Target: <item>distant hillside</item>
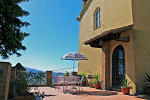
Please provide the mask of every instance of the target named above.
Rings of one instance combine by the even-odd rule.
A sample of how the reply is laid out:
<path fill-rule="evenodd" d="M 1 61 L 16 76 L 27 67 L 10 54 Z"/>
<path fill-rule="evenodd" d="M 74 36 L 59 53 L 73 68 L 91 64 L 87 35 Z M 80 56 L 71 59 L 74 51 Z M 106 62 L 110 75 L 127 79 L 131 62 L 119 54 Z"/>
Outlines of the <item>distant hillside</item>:
<path fill-rule="evenodd" d="M 63 75 L 65 73 L 61 73 L 53 72 L 52 77 L 52 84 L 56 84 L 57 82 L 55 76 L 55 75 L 60 76 L 58 75 Z M 30 71 L 36 72 L 40 71 L 41 72 L 45 72 L 45 77 L 46 75 L 46 71 L 39 70 L 32 68 L 25 67 L 23 66 L 26 70 L 27 72 Z M 46 84 L 46 78 L 44 78 L 44 82 L 41 84 Z M 11 66 L 14 67 L 16 66 Z"/>
<path fill-rule="evenodd" d="M 38 70 L 33 68 L 23 67 L 26 68 L 26 71 L 31 71 L 36 72 L 37 71 L 44 72 L 46 71 Z"/>
<path fill-rule="evenodd" d="M 63 75 L 65 73 L 59 73 L 53 72 L 52 77 L 52 84 L 56 84 L 57 82 L 55 76 L 55 75 L 60 76 L 58 75 Z M 46 71 L 44 71 L 35 69 L 26 67 L 23 67 L 27 69 L 25 70 L 28 71 L 39 72 L 37 71 L 44 72 Z M 47 84 L 46 83 L 46 78 L 44 78 L 45 82 L 44 80 L 43 84 Z M 46 77 L 46 72 L 45 74 Z"/>

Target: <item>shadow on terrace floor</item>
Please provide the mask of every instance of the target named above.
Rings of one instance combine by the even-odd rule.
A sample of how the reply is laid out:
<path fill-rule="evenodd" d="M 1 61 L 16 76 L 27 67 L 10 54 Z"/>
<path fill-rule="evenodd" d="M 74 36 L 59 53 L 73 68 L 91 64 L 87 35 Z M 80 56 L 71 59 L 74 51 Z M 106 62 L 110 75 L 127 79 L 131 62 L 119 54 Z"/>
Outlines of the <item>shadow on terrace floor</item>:
<path fill-rule="evenodd" d="M 143 99 L 150 100 L 150 94 L 142 94 L 144 95 L 140 94 L 139 95 L 137 94 L 133 95 L 128 95 L 130 96 L 134 96 L 136 98 Z"/>
<path fill-rule="evenodd" d="M 75 95 L 93 95 L 102 96 L 106 96 L 117 95 L 118 93 L 117 92 L 105 91 L 79 91 L 81 92 L 77 91 L 78 92 L 74 91 L 76 92 L 69 92 L 70 94 Z"/>

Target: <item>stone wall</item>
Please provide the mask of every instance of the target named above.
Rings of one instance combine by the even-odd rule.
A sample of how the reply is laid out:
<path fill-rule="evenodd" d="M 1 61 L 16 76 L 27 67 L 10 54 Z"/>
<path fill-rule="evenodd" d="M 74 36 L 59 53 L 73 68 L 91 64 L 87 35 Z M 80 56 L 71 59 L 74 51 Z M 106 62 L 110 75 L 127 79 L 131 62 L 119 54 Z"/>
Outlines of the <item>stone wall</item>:
<path fill-rule="evenodd" d="M 7 62 L 0 62 L 0 100 L 7 100 L 8 96 L 9 86 L 10 79 L 11 69 L 11 65 L 12 67 L 11 63 Z"/>
<path fill-rule="evenodd" d="M 16 78 L 16 67 L 11 67 L 11 73 L 10 80 L 15 80 Z"/>
<path fill-rule="evenodd" d="M 52 71 L 46 71 L 46 85 L 48 86 L 52 85 Z"/>

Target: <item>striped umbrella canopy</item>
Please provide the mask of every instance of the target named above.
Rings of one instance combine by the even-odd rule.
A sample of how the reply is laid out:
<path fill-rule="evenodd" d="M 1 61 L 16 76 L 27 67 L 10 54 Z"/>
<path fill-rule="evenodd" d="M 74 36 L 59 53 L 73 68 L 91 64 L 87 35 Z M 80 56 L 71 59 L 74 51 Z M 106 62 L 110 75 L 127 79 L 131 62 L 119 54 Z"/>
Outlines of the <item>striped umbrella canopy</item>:
<path fill-rule="evenodd" d="M 75 52 L 71 52 L 67 54 L 62 57 L 61 60 L 70 60 L 74 61 L 73 71 L 74 71 L 75 63 L 76 60 L 88 60 L 88 58 L 83 55 L 83 54 Z"/>

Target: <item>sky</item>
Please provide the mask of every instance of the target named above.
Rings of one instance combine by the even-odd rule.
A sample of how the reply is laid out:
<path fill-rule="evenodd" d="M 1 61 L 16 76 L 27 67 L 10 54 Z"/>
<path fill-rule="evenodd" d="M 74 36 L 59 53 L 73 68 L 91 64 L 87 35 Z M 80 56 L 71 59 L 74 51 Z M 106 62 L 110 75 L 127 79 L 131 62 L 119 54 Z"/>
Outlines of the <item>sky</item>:
<path fill-rule="evenodd" d="M 27 11 L 30 13 L 26 18 L 26 16 L 19 18 L 23 21 L 27 21 L 31 24 L 30 26 L 21 28 L 22 31 L 30 34 L 30 36 L 25 38 L 22 43 L 26 46 L 27 50 L 23 51 L 19 51 L 22 55 L 21 57 L 17 57 L 16 55 L 11 56 L 7 59 L 3 60 L 1 57 L 1 61 L 10 62 L 14 67 L 19 61 L 23 66 L 27 67 L 45 71 L 48 70 L 52 70 L 65 69 L 65 70 L 58 70 L 61 71 L 72 71 L 73 64 L 74 62 L 70 60 L 61 60 L 62 57 L 66 54 L 70 52 L 78 52 L 79 31 L 79 21 L 76 20 L 82 9 L 82 0 L 31 0 L 28 2 L 23 2 L 19 4 L 22 8 L 22 9 Z M 78 61 L 76 61 L 75 66 L 77 67 L 78 65 Z M 78 71 L 78 69 L 79 68 L 75 68 L 75 71 Z M 66 69 L 64 68 L 69 68 L 71 69 Z"/>

